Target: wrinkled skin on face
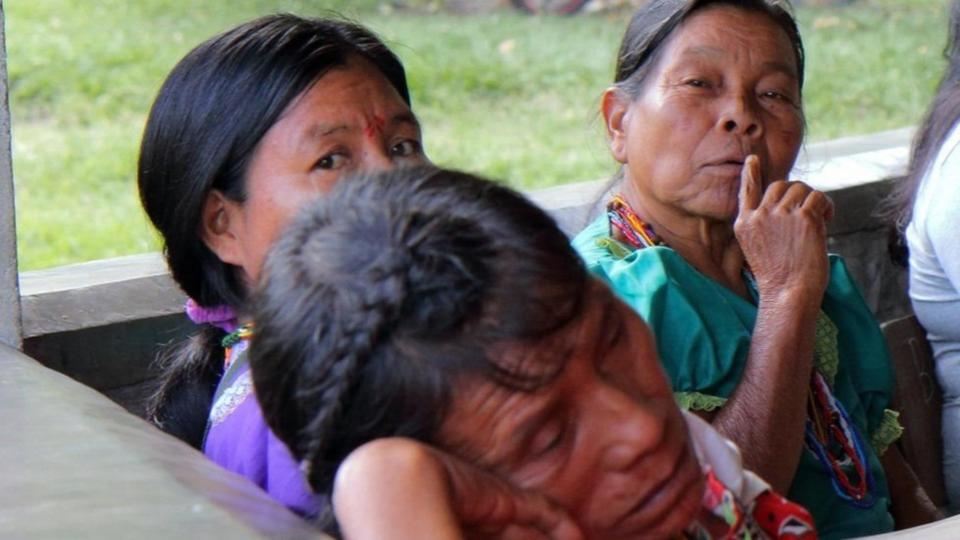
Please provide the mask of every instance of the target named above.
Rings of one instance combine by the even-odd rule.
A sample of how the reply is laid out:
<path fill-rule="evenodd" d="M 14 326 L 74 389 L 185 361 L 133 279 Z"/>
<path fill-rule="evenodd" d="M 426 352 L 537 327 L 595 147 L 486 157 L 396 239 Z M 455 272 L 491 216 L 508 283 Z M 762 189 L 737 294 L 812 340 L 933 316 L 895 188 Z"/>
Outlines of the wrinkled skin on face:
<path fill-rule="evenodd" d="M 739 181 L 744 159 L 751 154 L 758 155 L 762 177 L 766 183 L 786 178 L 798 154 L 804 130 L 798 68 L 791 43 L 786 33 L 764 14 L 720 4 L 695 13 L 668 38 L 639 96 L 634 100 L 619 90 L 610 90 L 604 98 L 604 111 L 614 157 L 625 166 L 627 198 L 649 219 L 668 227 L 690 217 L 729 222 L 736 216 Z"/>
<path fill-rule="evenodd" d="M 598 282 L 593 281 L 583 315 L 540 343 L 509 345 L 503 348 L 500 361 L 510 364 L 562 366 L 551 382 L 531 392 L 512 390 L 489 381 L 468 381 L 456 389 L 454 404 L 440 431 L 441 446 L 456 456 L 485 468 L 521 487 L 542 493 L 566 509 L 588 538 L 662 538 L 679 532 L 696 516 L 703 492 L 703 478 L 682 418 L 662 370 L 650 332 L 639 317 Z"/>

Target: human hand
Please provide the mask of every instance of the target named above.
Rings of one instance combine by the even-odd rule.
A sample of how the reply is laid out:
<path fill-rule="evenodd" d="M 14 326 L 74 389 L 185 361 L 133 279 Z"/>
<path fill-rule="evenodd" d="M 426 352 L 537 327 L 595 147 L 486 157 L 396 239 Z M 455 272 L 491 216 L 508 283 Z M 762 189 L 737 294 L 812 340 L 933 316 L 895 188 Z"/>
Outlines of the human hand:
<path fill-rule="evenodd" d="M 759 160 L 755 154 L 747 157 L 742 168 L 739 195 L 739 212 L 733 227 L 736 238 L 754 276 L 761 299 L 790 297 L 804 299 L 819 307 L 829 279 L 829 272 L 826 248 L 826 225 L 833 215 L 833 203 L 825 194 L 812 188 L 801 182 L 777 181 L 771 183 L 764 192 Z"/>
<path fill-rule="evenodd" d="M 361 540 L 379 538 L 487 539 L 510 540 L 582 540 L 582 534 L 567 513 L 540 494 L 520 489 L 490 473 L 430 446 L 406 438 L 387 438 L 370 442 L 351 453 L 339 469 L 334 486 L 333 502 L 337 519 L 345 538 Z"/>

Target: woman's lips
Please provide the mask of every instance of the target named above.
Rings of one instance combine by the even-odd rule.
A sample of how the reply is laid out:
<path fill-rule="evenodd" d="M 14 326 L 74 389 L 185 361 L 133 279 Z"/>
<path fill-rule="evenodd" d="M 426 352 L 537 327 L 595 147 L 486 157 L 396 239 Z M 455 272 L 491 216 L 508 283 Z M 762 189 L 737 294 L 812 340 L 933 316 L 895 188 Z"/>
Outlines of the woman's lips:
<path fill-rule="evenodd" d="M 668 474 L 663 477 L 658 484 L 641 496 L 637 503 L 624 513 L 616 525 L 616 529 L 631 529 L 635 527 L 639 530 L 646 529 L 659 524 L 665 520 L 665 516 L 682 508 L 683 499 L 690 495 L 689 491 L 701 476 L 699 465 L 693 457 L 689 446 L 685 446 Z M 703 493 L 697 493 L 697 503 Z M 689 517 L 693 518 L 695 512 Z"/>
<path fill-rule="evenodd" d="M 739 177 L 741 173 L 743 165 L 743 161 L 729 160 L 708 163 L 701 168 L 703 170 L 712 174 L 725 175 L 734 175 Z"/>

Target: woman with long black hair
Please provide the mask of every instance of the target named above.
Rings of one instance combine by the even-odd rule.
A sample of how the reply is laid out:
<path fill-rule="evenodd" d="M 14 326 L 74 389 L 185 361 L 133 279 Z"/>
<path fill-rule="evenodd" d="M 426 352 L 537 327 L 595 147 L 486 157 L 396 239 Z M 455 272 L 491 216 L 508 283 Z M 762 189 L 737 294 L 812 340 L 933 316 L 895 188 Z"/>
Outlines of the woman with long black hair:
<path fill-rule="evenodd" d="M 369 30 L 350 22 L 332 19 L 308 19 L 290 15 L 273 15 L 242 24 L 197 46 L 176 65 L 161 88 L 147 120 L 139 160 L 138 181 L 142 205 L 164 240 L 164 252 L 174 278 L 190 299 L 186 312 L 202 329 L 168 355 L 161 385 L 149 408 L 150 417 L 161 428 L 202 449 L 213 461 L 252 480 L 281 502 L 301 514 L 316 514 L 321 504 L 309 490 L 287 448 L 269 431 L 252 391 L 245 349 L 251 333 L 245 317 L 248 286 L 257 278 L 264 255 L 278 233 L 301 205 L 327 192 L 347 172 L 425 163 L 418 122 L 411 109 L 404 68 L 398 58 Z"/>
<path fill-rule="evenodd" d="M 904 234 L 909 254 L 909 293 L 914 312 L 925 329 L 934 353 L 937 375 L 943 391 L 943 407 L 944 477 L 951 508 L 954 512 L 960 510 L 960 224 L 960 129 L 957 124 L 960 119 L 960 1 L 951 2 L 949 38 L 945 53 L 947 65 L 933 101 L 916 135 L 907 176 L 895 189 L 892 199 L 897 226 Z"/>

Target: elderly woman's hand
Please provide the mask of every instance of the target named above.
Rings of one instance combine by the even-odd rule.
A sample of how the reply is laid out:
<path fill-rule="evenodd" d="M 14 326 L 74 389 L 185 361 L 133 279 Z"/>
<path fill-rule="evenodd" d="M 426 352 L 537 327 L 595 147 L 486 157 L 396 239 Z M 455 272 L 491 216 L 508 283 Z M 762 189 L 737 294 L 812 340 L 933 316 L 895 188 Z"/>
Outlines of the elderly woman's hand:
<path fill-rule="evenodd" d="M 827 196 L 801 182 L 774 181 L 763 191 L 759 160 L 756 156 L 749 156 L 742 167 L 739 199 L 739 212 L 734 225 L 734 231 L 741 249 L 756 280 L 757 289 L 762 299 L 775 298 L 783 296 L 808 298 L 811 304 L 819 306 L 829 278 L 826 244 L 826 224 L 833 214 L 833 204 Z"/>
<path fill-rule="evenodd" d="M 517 488 L 496 476 L 437 449 L 410 439 L 387 438 L 370 442 L 351 453 L 338 471 L 333 496 L 334 509 L 344 537 L 348 539 L 413 538 L 451 539 L 476 538 L 507 540 L 582 540 L 582 534 L 566 512 L 541 495 Z"/>

